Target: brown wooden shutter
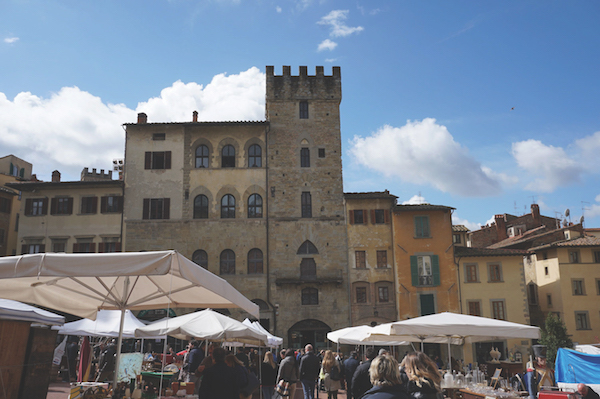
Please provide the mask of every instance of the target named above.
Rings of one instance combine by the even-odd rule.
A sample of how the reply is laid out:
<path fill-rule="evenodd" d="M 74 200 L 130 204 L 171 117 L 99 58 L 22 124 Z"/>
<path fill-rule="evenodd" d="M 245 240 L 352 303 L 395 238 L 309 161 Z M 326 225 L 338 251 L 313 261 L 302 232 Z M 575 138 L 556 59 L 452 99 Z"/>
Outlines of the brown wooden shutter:
<path fill-rule="evenodd" d="M 369 213 L 368 210 L 363 210 L 363 224 L 368 224 Z"/>
<path fill-rule="evenodd" d="M 105 251 L 105 243 L 101 242 L 103 243 L 99 243 L 98 248 L 98 252 L 100 253 L 104 253 Z"/>
<path fill-rule="evenodd" d="M 27 254 L 28 252 L 28 245 L 24 244 L 22 245 L 21 254 Z"/>
<path fill-rule="evenodd" d="M 354 224 L 354 211 L 352 210 L 350 211 L 349 212 L 349 222 L 350 224 Z"/>
<path fill-rule="evenodd" d="M 71 215 L 73 212 L 73 198 L 71 197 L 72 198 L 68 198 L 67 207 L 67 214 Z"/>
<path fill-rule="evenodd" d="M 171 151 L 166 151 L 164 156 L 165 168 L 166 169 L 171 169 Z"/>
<path fill-rule="evenodd" d="M 90 246 L 90 253 L 95 253 L 96 251 L 96 243 L 91 243 Z"/>
<path fill-rule="evenodd" d="M 73 253 L 78 253 L 79 251 L 79 244 L 77 243 L 73 243 Z"/>
<path fill-rule="evenodd" d="M 116 202 L 117 206 L 117 211 L 119 212 L 123 212 L 123 196 L 117 196 L 119 197 L 115 197 Z"/>
<path fill-rule="evenodd" d="M 145 152 L 145 169 L 152 169 L 152 152 Z"/>
<path fill-rule="evenodd" d="M 376 222 L 376 212 L 373 208 L 370 212 L 370 214 L 371 224 L 375 224 Z"/>
<path fill-rule="evenodd" d="M 115 248 L 116 252 L 120 252 L 122 251 L 121 248 L 121 242 L 117 242 L 115 246 Z"/>
<path fill-rule="evenodd" d="M 163 219 L 170 219 L 170 198 L 164 198 L 163 201 Z"/>
<path fill-rule="evenodd" d="M 51 215 L 55 215 L 56 214 L 57 204 L 57 198 L 52 198 L 51 201 L 50 213 Z M 43 211 L 42 213 L 44 213 Z"/>
<path fill-rule="evenodd" d="M 39 252 L 41 253 L 45 253 L 45 244 L 40 244 L 39 247 Z"/>
<path fill-rule="evenodd" d="M 96 214 L 97 212 L 98 197 L 92 197 L 91 202 L 92 200 L 92 212 L 90 213 Z"/>
<path fill-rule="evenodd" d="M 385 223 L 388 224 L 390 223 L 390 217 L 389 210 L 384 210 L 384 213 Z"/>
<path fill-rule="evenodd" d="M 48 210 L 48 198 L 43 198 L 42 205 L 42 215 L 46 215 Z"/>
<path fill-rule="evenodd" d="M 143 201 L 143 219 L 149 219 L 150 217 L 150 199 L 146 198 Z"/>
<path fill-rule="evenodd" d="M 32 204 L 33 200 L 31 199 L 26 199 L 25 204 L 25 212 L 24 212 L 26 216 L 30 216 L 32 213 Z"/>
<path fill-rule="evenodd" d="M 102 197 L 101 198 L 101 205 L 100 209 L 101 213 L 106 213 L 107 205 L 107 198 L 109 197 L 104 196 Z"/>

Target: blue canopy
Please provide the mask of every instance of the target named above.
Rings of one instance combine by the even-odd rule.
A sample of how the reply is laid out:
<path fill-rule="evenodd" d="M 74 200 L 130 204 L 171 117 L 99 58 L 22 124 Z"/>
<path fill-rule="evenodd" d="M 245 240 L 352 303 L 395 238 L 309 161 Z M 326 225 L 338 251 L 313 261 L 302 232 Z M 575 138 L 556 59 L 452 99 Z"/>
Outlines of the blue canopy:
<path fill-rule="evenodd" d="M 557 382 L 569 383 L 600 384 L 600 355 L 596 355 L 584 353 L 568 349 L 559 348 L 557 354 L 555 365 L 555 376 Z"/>

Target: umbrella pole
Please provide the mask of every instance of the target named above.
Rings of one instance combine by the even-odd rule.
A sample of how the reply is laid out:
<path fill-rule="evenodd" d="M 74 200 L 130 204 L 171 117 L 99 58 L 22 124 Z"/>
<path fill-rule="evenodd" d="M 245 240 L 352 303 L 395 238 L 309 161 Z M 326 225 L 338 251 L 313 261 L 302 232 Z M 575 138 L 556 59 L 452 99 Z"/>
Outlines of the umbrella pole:
<path fill-rule="evenodd" d="M 450 342 L 451 338 L 452 337 L 448 336 L 448 350 L 449 370 L 451 370 L 451 351 Z"/>
<path fill-rule="evenodd" d="M 122 340 L 124 324 L 125 312 L 124 307 L 121 311 L 120 325 L 119 330 L 119 334 L 117 344 L 115 360 L 115 366 L 113 384 L 113 393 L 117 392 L 116 391 L 118 380 L 118 375 L 120 364 L 120 359 Z"/>

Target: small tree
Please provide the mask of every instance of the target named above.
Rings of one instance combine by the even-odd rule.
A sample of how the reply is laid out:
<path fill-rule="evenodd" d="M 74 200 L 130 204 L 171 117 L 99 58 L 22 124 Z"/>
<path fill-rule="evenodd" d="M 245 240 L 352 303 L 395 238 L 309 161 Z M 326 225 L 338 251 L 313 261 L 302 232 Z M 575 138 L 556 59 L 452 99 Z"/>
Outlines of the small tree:
<path fill-rule="evenodd" d="M 554 368 L 558 348 L 573 348 L 573 342 L 567 333 L 567 329 L 564 323 L 557 316 L 552 313 L 549 313 L 545 321 L 545 325 L 542 329 L 539 343 L 547 346 L 547 363 L 549 367 Z"/>

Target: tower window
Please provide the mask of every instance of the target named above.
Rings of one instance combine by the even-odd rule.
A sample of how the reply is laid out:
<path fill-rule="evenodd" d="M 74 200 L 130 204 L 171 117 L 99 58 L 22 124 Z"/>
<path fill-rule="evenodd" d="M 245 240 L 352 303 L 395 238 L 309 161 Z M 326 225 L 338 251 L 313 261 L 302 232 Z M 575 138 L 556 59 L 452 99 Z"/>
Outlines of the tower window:
<path fill-rule="evenodd" d="M 263 254 L 260 249 L 254 248 L 249 251 L 248 256 L 248 274 L 263 274 Z"/>
<path fill-rule="evenodd" d="M 235 254 L 231 249 L 226 249 L 221 253 L 220 258 L 220 274 L 222 275 L 231 274 L 235 274 Z"/>
<path fill-rule="evenodd" d="M 302 305 L 317 305 L 319 304 L 318 297 L 318 290 L 315 288 L 304 288 L 306 289 L 302 289 Z"/>
<path fill-rule="evenodd" d="M 321 158 L 325 158 L 325 149 L 323 148 L 319 148 L 318 151 L 318 157 Z"/>
<path fill-rule="evenodd" d="M 205 195 L 198 195 L 194 200 L 193 219 L 207 219 L 209 210 L 208 199 Z"/>
<path fill-rule="evenodd" d="M 304 218 L 311 218 L 312 216 L 312 203 L 311 196 L 310 192 L 302 192 L 301 197 L 301 217 Z"/>
<path fill-rule="evenodd" d="M 248 199 L 248 218 L 262 218 L 263 214 L 263 204 L 262 197 L 258 194 L 252 194 Z"/>
<path fill-rule="evenodd" d="M 195 167 L 198 168 L 208 168 L 209 166 L 209 150 L 207 146 L 205 145 L 201 145 L 196 148 L 195 157 Z"/>
<path fill-rule="evenodd" d="M 300 101 L 299 106 L 299 118 L 302 119 L 307 119 L 309 118 L 308 101 Z"/>
<path fill-rule="evenodd" d="M 301 148 L 301 167 L 310 167 L 310 149 L 308 148 Z"/>
<path fill-rule="evenodd" d="M 260 146 L 256 144 L 249 146 L 249 150 L 248 155 L 249 155 L 248 162 L 248 167 L 261 167 L 262 165 L 262 150 Z"/>
<path fill-rule="evenodd" d="M 221 218 L 235 218 L 235 198 L 232 194 L 227 194 L 222 197 L 221 204 Z"/>
<path fill-rule="evenodd" d="M 231 145 L 227 145 L 223 147 L 222 152 L 222 167 L 225 168 L 231 167 L 235 167 L 235 148 Z"/>

